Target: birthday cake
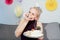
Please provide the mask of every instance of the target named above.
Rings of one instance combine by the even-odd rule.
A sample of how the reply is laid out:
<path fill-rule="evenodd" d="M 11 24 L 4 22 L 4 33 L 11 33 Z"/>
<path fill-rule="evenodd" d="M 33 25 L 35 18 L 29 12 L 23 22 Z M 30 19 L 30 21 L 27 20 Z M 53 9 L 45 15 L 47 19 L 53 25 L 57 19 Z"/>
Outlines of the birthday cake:
<path fill-rule="evenodd" d="M 43 36 L 42 32 L 39 30 L 32 30 L 34 31 L 30 31 L 24 32 L 24 34 L 25 36 L 30 37 L 37 38 Z"/>

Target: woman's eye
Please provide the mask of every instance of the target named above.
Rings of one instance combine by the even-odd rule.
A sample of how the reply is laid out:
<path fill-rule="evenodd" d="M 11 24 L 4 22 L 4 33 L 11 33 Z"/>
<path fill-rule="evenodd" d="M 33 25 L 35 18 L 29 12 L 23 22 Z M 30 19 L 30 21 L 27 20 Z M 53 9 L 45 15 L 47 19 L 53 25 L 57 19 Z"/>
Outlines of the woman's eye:
<path fill-rule="evenodd" d="M 34 13 L 31 14 L 34 15 Z"/>
<path fill-rule="evenodd" d="M 30 10 L 29 13 L 31 13 Z"/>

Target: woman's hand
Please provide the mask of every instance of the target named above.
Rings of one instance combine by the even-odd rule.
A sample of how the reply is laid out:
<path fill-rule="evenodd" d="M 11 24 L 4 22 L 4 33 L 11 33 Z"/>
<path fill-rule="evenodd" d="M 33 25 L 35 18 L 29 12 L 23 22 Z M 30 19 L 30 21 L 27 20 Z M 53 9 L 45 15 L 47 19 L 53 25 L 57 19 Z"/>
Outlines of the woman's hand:
<path fill-rule="evenodd" d="M 42 37 L 38 38 L 38 40 L 44 40 L 44 36 L 40 36 Z"/>
<path fill-rule="evenodd" d="M 27 12 L 24 16 L 24 19 L 28 21 L 30 21 L 34 20 L 34 17 L 28 13 Z"/>
<path fill-rule="evenodd" d="M 38 38 L 38 40 L 44 40 L 44 39 L 43 35 L 42 37 Z"/>

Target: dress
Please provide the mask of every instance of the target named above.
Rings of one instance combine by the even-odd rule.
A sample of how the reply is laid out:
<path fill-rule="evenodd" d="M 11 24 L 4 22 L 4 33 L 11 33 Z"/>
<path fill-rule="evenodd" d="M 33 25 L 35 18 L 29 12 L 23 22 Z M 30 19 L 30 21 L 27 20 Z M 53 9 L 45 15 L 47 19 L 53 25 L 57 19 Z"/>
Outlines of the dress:
<path fill-rule="evenodd" d="M 37 21 L 35 20 L 31 21 L 29 21 L 27 25 L 23 31 L 21 36 L 21 40 L 37 40 L 37 38 L 29 38 L 24 36 L 23 33 L 27 31 L 32 29 L 33 28 L 34 29 L 36 27 Z"/>

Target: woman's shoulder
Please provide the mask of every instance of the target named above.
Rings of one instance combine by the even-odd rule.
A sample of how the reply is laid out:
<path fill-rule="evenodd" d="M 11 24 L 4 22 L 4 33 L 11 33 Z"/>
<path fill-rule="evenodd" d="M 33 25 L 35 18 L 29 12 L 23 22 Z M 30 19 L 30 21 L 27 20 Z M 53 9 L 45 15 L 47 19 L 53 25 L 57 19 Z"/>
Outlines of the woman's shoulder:
<path fill-rule="evenodd" d="M 39 21 L 37 21 L 37 26 L 41 26 L 42 28 L 42 23 Z"/>
<path fill-rule="evenodd" d="M 37 20 L 37 24 L 42 24 L 42 22 L 38 21 Z"/>

